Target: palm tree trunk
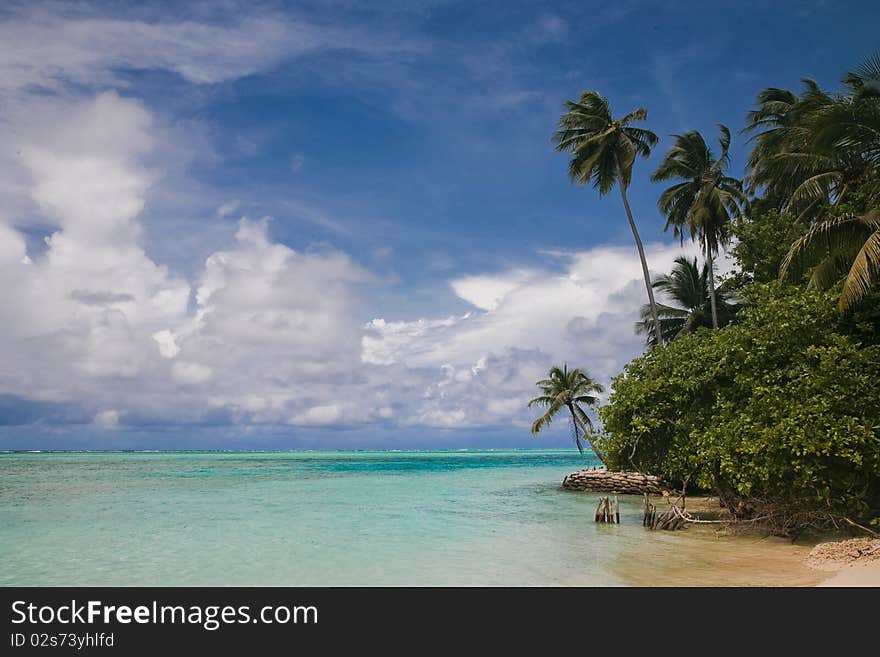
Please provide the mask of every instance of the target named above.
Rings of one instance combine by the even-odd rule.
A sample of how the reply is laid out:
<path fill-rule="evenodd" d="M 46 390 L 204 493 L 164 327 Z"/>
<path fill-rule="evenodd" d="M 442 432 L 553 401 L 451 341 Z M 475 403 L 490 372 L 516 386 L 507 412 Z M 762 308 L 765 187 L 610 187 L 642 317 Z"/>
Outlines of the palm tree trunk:
<path fill-rule="evenodd" d="M 719 328 L 716 297 L 714 277 L 714 263 L 711 251 L 707 251 L 706 257 L 707 259 L 709 275 L 710 301 L 713 327 L 715 330 Z"/>
<path fill-rule="evenodd" d="M 643 247 L 627 198 L 624 184 L 621 181 L 619 184 L 622 200 L 635 241 L 640 259 L 654 326 L 654 330 L 658 346 L 663 344 L 655 299 Z"/>
<path fill-rule="evenodd" d="M 588 440 L 590 446 L 596 456 L 603 465 L 605 465 L 605 461 L 601 454 L 594 444 L 592 440 Z M 574 424 L 576 435 L 577 437 L 577 432 L 579 424 L 573 408 L 572 404 L 567 404 L 568 407 L 571 414 L 572 420 Z M 584 430 L 584 436 L 586 439 L 586 430 Z"/>

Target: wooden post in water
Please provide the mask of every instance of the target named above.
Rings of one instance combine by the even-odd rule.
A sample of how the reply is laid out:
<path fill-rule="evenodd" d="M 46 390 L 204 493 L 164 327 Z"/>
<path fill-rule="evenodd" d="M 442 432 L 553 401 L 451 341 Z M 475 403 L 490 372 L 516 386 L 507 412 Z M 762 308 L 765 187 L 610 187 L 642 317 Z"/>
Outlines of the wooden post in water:
<path fill-rule="evenodd" d="M 599 500 L 595 516 L 595 522 L 612 523 L 619 524 L 619 499 L 617 495 L 615 495 L 614 511 L 612 507 L 610 496 L 602 496 Z"/>

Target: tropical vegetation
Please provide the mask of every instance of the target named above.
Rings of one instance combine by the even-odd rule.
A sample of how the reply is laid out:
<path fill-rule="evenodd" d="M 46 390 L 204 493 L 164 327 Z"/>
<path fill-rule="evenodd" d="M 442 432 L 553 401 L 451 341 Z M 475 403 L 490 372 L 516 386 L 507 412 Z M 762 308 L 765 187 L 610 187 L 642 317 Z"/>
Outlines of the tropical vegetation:
<path fill-rule="evenodd" d="M 588 437 L 609 468 L 657 473 L 678 487 L 715 493 L 736 517 L 761 522 L 782 534 L 795 535 L 807 529 L 880 526 L 880 286 L 880 54 L 844 76 L 840 91 L 826 91 L 815 80 L 805 79 L 800 93 L 774 87 L 759 92 L 755 108 L 746 115 L 747 161 L 742 182 L 729 175 L 731 132 L 721 125 L 717 154 L 697 130 L 672 136 L 673 144 L 650 178 L 673 184 L 659 193 L 658 208 L 676 237 L 698 240 L 705 260 L 678 258 L 671 272 L 645 283 L 662 298 L 643 307 L 636 331 L 646 336 L 647 350 L 613 379 L 608 402 L 597 411 L 602 426 Z M 577 104 L 569 102 L 555 137 L 558 149 L 572 152 L 569 175 L 581 184 L 591 180 L 602 195 L 618 183 L 637 243 L 642 251 L 625 195 L 636 155 L 647 156 L 658 140 L 650 132 L 626 133 L 632 121 L 647 118 L 643 109 L 614 122 L 602 95 L 586 91 Z M 735 268 L 715 286 L 713 262 L 727 245 Z M 574 419 L 586 437 L 592 423 Z"/>
<path fill-rule="evenodd" d="M 737 322 L 721 330 L 684 335 L 631 361 L 613 382 L 609 403 L 598 411 L 604 427 L 599 446 L 610 468 L 657 473 L 680 487 L 714 492 L 730 510 L 744 517 L 766 516 L 785 534 L 809 526 L 827 527 L 842 522 L 874 517 L 880 510 L 880 387 L 880 345 L 864 346 L 850 335 L 844 319 L 837 312 L 831 295 L 813 290 L 767 284 L 753 286 Z"/>

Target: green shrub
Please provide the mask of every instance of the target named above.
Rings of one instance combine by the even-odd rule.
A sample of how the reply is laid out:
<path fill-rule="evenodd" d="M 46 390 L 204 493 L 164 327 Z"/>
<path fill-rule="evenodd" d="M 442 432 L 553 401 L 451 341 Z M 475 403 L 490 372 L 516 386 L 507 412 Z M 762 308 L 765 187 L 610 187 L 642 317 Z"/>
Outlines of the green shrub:
<path fill-rule="evenodd" d="M 662 475 L 672 482 L 718 492 L 731 508 L 743 513 L 765 512 L 769 507 L 784 513 L 821 513 L 831 517 L 872 518 L 880 513 L 880 347 L 860 344 L 842 332 L 844 320 L 836 313 L 833 297 L 816 291 L 756 284 L 745 290 L 750 302 L 734 325 L 716 331 L 704 330 L 681 337 L 632 361 L 614 381 L 609 403 L 598 411 L 604 427 L 600 445 L 612 468 L 642 470 Z"/>

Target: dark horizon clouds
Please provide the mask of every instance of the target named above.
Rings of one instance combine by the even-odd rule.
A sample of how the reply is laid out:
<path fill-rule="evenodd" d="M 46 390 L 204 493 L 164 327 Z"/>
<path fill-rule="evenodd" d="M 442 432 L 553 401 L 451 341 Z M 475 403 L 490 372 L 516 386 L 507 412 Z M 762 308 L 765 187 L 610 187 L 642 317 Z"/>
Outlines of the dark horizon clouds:
<path fill-rule="evenodd" d="M 799 77 L 812 75 L 828 88 L 876 46 L 870 4 L 740 3 L 733 9 L 694 3 L 483 3 L 437 2 L 339 3 L 7 3 L 0 12 L 0 202 L 0 266 L 3 333 L 0 376 L 0 448 L 368 447 L 568 445 L 570 438 L 563 422 L 539 442 L 529 436 L 526 401 L 550 364 L 583 365 L 606 384 L 642 346 L 632 327 L 644 298 L 639 267 L 616 193 L 605 199 L 568 183 L 565 156 L 554 153 L 549 140 L 564 101 L 591 87 L 608 95 L 617 114 L 648 106 L 650 127 L 664 138 L 650 161 L 639 163 L 630 195 L 654 272 L 666 271 L 682 249 L 663 229 L 655 208 L 657 189 L 646 180 L 673 133 L 695 127 L 714 137 L 719 121 L 738 131 L 757 91 L 766 86 L 797 87 Z M 734 174 L 744 161 L 743 137 L 734 142 Z"/>

